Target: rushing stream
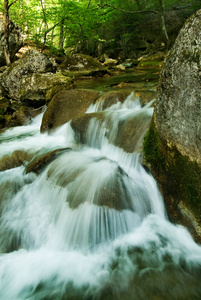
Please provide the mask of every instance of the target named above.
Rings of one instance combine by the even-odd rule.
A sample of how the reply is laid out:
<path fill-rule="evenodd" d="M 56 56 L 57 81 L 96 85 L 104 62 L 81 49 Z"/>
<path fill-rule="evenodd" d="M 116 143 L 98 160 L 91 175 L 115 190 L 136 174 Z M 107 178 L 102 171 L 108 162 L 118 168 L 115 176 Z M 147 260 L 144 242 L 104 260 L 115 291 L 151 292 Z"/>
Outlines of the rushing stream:
<path fill-rule="evenodd" d="M 101 112 L 105 118 L 103 123 L 94 118 L 91 119 L 85 133 L 85 142 L 80 144 L 69 122 L 48 135 L 40 133 L 42 115 L 37 116 L 30 125 L 8 129 L 0 135 L 0 157 L 11 157 L 14 153 L 22 151 L 27 154 L 24 165 L 0 172 L 1 207 L 0 232 L 0 300 L 22 300 L 26 299 L 37 300 L 81 299 L 92 300 L 167 300 L 192 300 L 201 299 L 201 248 L 195 243 L 186 229 L 172 224 L 168 221 L 161 196 L 154 179 L 141 164 L 140 148 L 153 112 L 152 102 L 143 107 L 132 93 L 124 103 L 118 103 L 104 110 L 102 104 L 90 106 L 86 113 Z M 131 120 L 137 122 L 135 140 L 135 152 L 127 153 L 117 146 L 121 132 L 120 124 L 125 124 Z M 37 157 L 58 149 L 62 149 L 37 172 L 27 172 L 30 156 L 32 161 Z"/>

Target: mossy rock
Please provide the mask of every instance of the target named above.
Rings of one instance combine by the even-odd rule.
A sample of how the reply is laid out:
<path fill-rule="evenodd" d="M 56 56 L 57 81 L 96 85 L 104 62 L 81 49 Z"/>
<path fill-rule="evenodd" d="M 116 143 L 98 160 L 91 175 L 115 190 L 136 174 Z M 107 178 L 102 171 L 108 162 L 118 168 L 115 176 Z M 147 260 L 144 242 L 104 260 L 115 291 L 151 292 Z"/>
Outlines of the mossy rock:
<path fill-rule="evenodd" d="M 50 101 L 54 94 L 55 94 L 60 90 L 64 88 L 70 87 L 72 84 L 72 78 L 64 76 L 61 72 L 56 72 L 56 65 L 54 61 L 46 55 L 39 52 L 35 50 L 31 50 L 26 52 L 23 57 L 9 66 L 1 76 L 1 81 L 2 91 L 6 92 L 7 96 L 12 99 L 23 102 L 26 106 L 26 104 L 36 107 L 39 107 Z"/>
<path fill-rule="evenodd" d="M 8 110 L 11 104 L 9 99 L 7 99 L 4 97 L 0 97 L 0 115 L 4 115 Z"/>
<path fill-rule="evenodd" d="M 141 67 L 152 68 L 158 68 L 160 69 L 162 67 L 163 61 L 151 61 L 153 60 L 147 61 L 142 61 L 144 60 L 140 61 L 137 67 L 137 68 Z"/>
<path fill-rule="evenodd" d="M 75 71 L 94 70 L 103 69 L 103 67 L 101 63 L 99 61 L 92 57 L 88 55 L 80 54 L 73 54 L 68 57 L 65 58 L 65 59 L 60 66 L 60 70 L 65 71 Z"/>
<path fill-rule="evenodd" d="M 150 55 L 146 55 L 146 56 L 140 58 L 139 61 L 137 68 L 145 67 L 148 68 L 161 68 L 166 54 L 165 52 L 158 52 L 158 53 Z"/>
<path fill-rule="evenodd" d="M 171 145 L 165 140 L 160 137 L 155 127 L 153 120 L 152 119 L 151 125 L 146 135 L 144 142 L 144 154 L 146 162 L 151 169 L 161 188 L 163 194 L 169 217 L 171 221 L 185 225 L 190 229 L 194 236 L 199 241 L 201 241 L 201 237 L 194 227 L 192 220 L 186 218 L 182 213 L 180 208 L 184 203 L 188 210 L 191 211 L 194 216 L 196 221 L 201 225 L 201 184 L 200 186 L 201 178 L 201 166 L 195 161 L 191 161 L 188 156 L 183 156 L 178 150 L 175 145 Z"/>
<path fill-rule="evenodd" d="M 47 102 L 49 102 L 56 93 L 65 88 L 70 88 L 72 81 L 71 77 L 67 77 L 59 73 L 46 73 L 42 74 L 38 73 L 34 73 L 34 74 L 27 75 L 22 78 L 20 83 L 20 87 L 18 93 L 18 97 L 22 102 L 26 103 L 35 107 L 39 107 L 43 105 Z"/>

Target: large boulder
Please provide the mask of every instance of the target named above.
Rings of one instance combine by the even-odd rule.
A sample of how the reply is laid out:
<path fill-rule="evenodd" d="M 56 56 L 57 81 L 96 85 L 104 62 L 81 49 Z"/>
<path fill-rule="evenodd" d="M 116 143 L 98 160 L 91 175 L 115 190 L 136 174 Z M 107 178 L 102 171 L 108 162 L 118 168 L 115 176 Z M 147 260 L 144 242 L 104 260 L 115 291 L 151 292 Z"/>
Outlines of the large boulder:
<path fill-rule="evenodd" d="M 22 45 L 23 41 L 23 37 L 21 28 L 16 24 L 10 20 L 9 23 L 9 43 L 10 55 L 11 61 L 13 61 L 15 56 L 15 55 Z M 0 66 L 2 66 L 6 64 L 5 58 L 4 55 L 4 25 L 4 19 L 2 14 L 0 12 Z"/>
<path fill-rule="evenodd" d="M 185 223 L 195 230 L 198 238 L 201 240 L 201 233 L 200 229 L 201 221 L 201 119 L 201 26 L 201 9 L 195 15 L 188 20 L 179 35 L 164 64 L 159 83 L 158 90 L 158 97 L 155 108 L 154 114 L 154 118 L 144 143 L 145 156 L 163 191 L 170 218 L 175 221 Z"/>
<path fill-rule="evenodd" d="M 49 104 L 47 109 L 44 114 L 41 126 L 41 132 L 49 131 L 55 129 L 60 126 L 79 115 L 85 112 L 92 103 L 98 98 L 99 92 L 91 90 L 79 90 L 73 89 L 71 90 L 63 89 L 54 96 Z"/>
<path fill-rule="evenodd" d="M 61 65 L 60 64 L 60 69 L 64 71 L 76 71 L 87 70 L 91 69 L 96 70 L 102 68 L 102 64 L 99 61 L 92 57 L 88 55 L 80 54 L 73 54 L 68 57 L 67 56 Z"/>
<path fill-rule="evenodd" d="M 54 93 L 58 92 L 61 88 L 69 85 L 72 80 L 66 77 L 59 73 L 55 73 L 56 71 L 56 65 L 54 61 L 46 55 L 35 50 L 29 50 L 24 54 L 22 58 L 15 62 L 8 68 L 4 72 L 1 76 L 1 85 L 4 91 L 9 98 L 22 101 L 30 104 L 37 107 L 41 105 L 45 104 L 46 100 L 49 101 Z"/>
<path fill-rule="evenodd" d="M 64 61 L 60 64 L 59 69 L 62 73 L 63 74 L 67 76 L 70 74 L 75 78 L 78 77 L 86 76 L 101 77 L 109 72 L 105 66 L 103 66 L 101 62 L 94 58 L 88 55 L 82 54 L 77 54 L 72 54 L 64 59 Z"/>

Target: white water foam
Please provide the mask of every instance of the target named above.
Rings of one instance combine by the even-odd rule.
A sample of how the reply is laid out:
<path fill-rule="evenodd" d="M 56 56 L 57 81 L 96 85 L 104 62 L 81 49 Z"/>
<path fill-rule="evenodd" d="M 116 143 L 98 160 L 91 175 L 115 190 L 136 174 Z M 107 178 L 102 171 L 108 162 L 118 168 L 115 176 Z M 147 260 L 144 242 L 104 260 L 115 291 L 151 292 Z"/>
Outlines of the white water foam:
<path fill-rule="evenodd" d="M 86 145 L 77 145 L 69 123 L 59 128 L 52 135 L 40 134 L 41 115 L 30 125 L 7 130 L 1 135 L 0 156 L 11 153 L 16 150 L 23 149 L 39 152 L 43 146 L 46 151 L 69 147 L 74 149 L 65 151 L 46 166 L 39 176 L 33 173 L 25 174 L 23 166 L 0 172 L 1 207 L 0 230 L 0 299 L 5 300 L 51 300 L 67 299 L 120 300 L 162 299 L 192 300 L 201 299 L 200 277 L 201 273 L 201 247 L 195 244 L 187 230 L 183 227 L 173 225 L 167 220 L 162 198 L 153 177 L 139 163 L 140 152 L 128 153 L 111 143 L 104 127 L 100 124 L 95 127 L 92 119 L 93 131 L 90 123 L 88 130 L 88 140 Z M 143 110 L 151 115 L 153 109 L 148 106 L 143 108 L 131 95 L 124 104 L 118 104 L 115 109 L 114 122 L 139 114 Z M 112 114 L 114 108 L 110 107 L 107 111 Z"/>

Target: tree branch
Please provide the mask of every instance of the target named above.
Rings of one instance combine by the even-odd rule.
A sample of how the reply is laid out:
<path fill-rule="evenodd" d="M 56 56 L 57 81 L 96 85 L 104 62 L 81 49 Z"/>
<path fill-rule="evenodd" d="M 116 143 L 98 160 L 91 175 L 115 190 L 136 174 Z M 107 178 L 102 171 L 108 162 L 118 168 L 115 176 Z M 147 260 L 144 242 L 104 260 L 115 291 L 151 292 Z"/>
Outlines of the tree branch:
<path fill-rule="evenodd" d="M 13 2 L 9 4 L 8 9 L 11 9 L 9 8 L 19 0 L 14 0 Z"/>
<path fill-rule="evenodd" d="M 91 0 L 89 0 L 87 8 L 88 9 L 90 5 Z"/>
<path fill-rule="evenodd" d="M 64 17 L 66 18 L 62 18 L 62 20 L 57 23 L 50 28 L 49 28 L 44 32 L 47 34 L 51 31 L 57 26 L 61 24 L 64 20 L 68 19 L 68 17 Z"/>

